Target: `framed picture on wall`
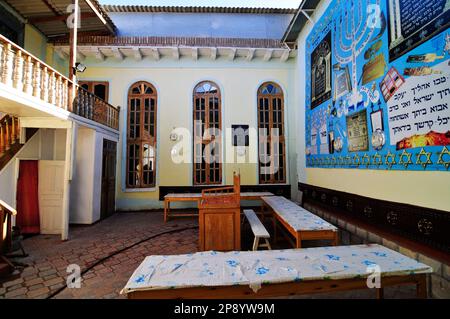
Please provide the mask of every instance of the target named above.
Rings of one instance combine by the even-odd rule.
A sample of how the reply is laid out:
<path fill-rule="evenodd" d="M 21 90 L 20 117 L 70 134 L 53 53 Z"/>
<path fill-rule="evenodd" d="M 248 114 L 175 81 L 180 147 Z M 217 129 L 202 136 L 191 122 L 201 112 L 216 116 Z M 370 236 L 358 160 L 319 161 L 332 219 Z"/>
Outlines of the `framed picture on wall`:
<path fill-rule="evenodd" d="M 450 8 L 448 0 L 424 0 L 420 1 L 402 0 L 388 0 L 388 20 L 389 60 L 393 61 L 440 32 L 446 30 L 450 25 Z"/>
<path fill-rule="evenodd" d="M 348 140 L 348 151 L 350 152 L 363 151 L 367 151 L 369 146 L 368 143 L 367 117 L 367 113 L 366 109 L 353 114 L 346 117 L 347 130 Z"/>
<path fill-rule="evenodd" d="M 378 129 L 382 131 L 384 131 L 383 122 L 383 114 L 382 109 L 379 109 L 379 110 L 371 112 L 370 116 L 371 118 L 371 124 L 372 132 L 374 132 Z"/>
<path fill-rule="evenodd" d="M 232 140 L 233 146 L 249 146 L 249 125 L 232 125 Z"/>
<path fill-rule="evenodd" d="M 314 50 L 311 55 L 311 109 L 312 109 L 331 98 L 331 32 L 329 32 L 322 40 Z"/>

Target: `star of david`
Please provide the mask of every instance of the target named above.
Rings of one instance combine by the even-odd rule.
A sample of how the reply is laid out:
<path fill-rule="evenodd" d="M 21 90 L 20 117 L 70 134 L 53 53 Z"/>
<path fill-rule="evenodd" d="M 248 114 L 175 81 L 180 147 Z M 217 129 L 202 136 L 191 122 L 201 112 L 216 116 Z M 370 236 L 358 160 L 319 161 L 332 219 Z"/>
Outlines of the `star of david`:
<path fill-rule="evenodd" d="M 385 163 L 388 167 L 390 170 L 393 165 L 397 164 L 396 159 L 396 154 L 389 151 L 387 155 L 385 155 Z"/>
<path fill-rule="evenodd" d="M 432 153 L 430 152 L 426 152 L 423 147 L 420 152 L 417 155 L 416 164 L 421 165 L 425 170 L 428 165 L 433 164 L 432 160 L 431 162 L 431 157 Z M 426 156 L 426 160 L 424 161 L 422 160 L 422 156 Z"/>
<path fill-rule="evenodd" d="M 379 167 L 379 166 L 383 164 L 382 157 L 377 151 L 376 154 L 372 156 L 373 160 L 373 165 L 377 166 L 378 169 Z"/>
<path fill-rule="evenodd" d="M 358 166 L 360 165 L 360 158 L 356 153 L 353 157 L 353 161 L 352 164 Z"/>
<path fill-rule="evenodd" d="M 344 159 L 344 164 L 347 165 L 351 165 L 351 158 L 348 154 Z"/>
<path fill-rule="evenodd" d="M 332 157 L 331 159 L 331 163 L 329 163 L 333 166 L 336 166 L 337 162 L 336 157 Z"/>
<path fill-rule="evenodd" d="M 438 153 L 439 155 L 438 159 L 437 164 L 442 165 L 448 170 L 448 169 L 450 166 L 450 152 L 445 145 L 440 153 Z M 444 155 L 447 155 L 447 160 L 444 159 Z"/>
<path fill-rule="evenodd" d="M 399 164 L 402 165 L 407 169 L 410 164 L 414 164 L 413 163 L 411 159 L 412 153 L 408 153 L 406 150 L 402 150 L 404 151 L 400 154 L 400 159 Z M 404 161 L 404 158 L 406 155 L 407 161 Z"/>
<path fill-rule="evenodd" d="M 367 168 L 370 164 L 370 158 L 368 154 L 366 152 L 362 158 L 362 165 L 365 165 Z"/>

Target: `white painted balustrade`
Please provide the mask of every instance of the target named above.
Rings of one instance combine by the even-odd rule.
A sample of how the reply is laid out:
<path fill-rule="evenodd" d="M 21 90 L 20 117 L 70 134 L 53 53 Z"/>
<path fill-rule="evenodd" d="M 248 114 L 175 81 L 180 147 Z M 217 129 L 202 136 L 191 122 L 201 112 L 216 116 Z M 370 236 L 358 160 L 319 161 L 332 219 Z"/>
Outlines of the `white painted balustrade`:
<path fill-rule="evenodd" d="M 89 119 L 118 130 L 119 109 L 111 105 L 74 83 L 69 79 L 31 54 L 1 35 L 0 36 L 0 83 L 30 95 L 54 106 L 74 113 L 85 118 Z M 72 103 L 72 91 L 75 90 L 75 99 Z"/>

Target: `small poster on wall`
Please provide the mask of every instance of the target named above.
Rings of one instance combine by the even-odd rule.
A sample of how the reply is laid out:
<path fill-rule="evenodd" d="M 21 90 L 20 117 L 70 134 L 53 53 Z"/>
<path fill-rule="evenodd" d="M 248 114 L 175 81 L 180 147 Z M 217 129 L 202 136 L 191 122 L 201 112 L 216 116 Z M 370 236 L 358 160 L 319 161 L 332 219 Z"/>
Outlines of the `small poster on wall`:
<path fill-rule="evenodd" d="M 311 58 L 311 73 L 312 77 L 311 94 L 311 109 L 322 103 L 327 100 L 331 97 L 331 32 L 329 32 L 315 49 L 312 53 Z"/>
<path fill-rule="evenodd" d="M 403 0 L 388 0 L 389 24 L 389 49 L 390 61 L 396 59 L 409 51 L 418 45 L 424 42 L 440 31 L 444 30 L 450 26 L 450 6 L 448 0 L 423 0 L 419 1 Z"/>
<path fill-rule="evenodd" d="M 366 111 L 365 109 L 361 111 L 352 115 L 347 116 L 346 121 L 347 125 L 348 145 L 348 152 L 364 151 L 368 151 L 368 142 L 367 119 Z"/>

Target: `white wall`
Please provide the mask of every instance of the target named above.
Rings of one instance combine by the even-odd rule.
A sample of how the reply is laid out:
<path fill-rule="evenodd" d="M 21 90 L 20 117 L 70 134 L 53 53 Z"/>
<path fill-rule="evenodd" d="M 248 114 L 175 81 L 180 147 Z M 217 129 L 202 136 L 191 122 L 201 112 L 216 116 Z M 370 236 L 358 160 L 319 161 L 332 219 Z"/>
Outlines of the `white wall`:
<path fill-rule="evenodd" d="M 159 185 L 192 186 L 192 163 L 177 164 L 171 160 L 171 150 L 176 142 L 170 141 L 169 136 L 173 128 L 178 127 L 192 129 L 192 95 L 195 85 L 204 80 L 215 81 L 220 88 L 222 97 L 222 119 L 224 155 L 231 150 L 231 140 L 226 139 L 230 134 L 225 129 L 230 129 L 232 124 L 248 124 L 252 128 L 257 128 L 257 90 L 264 81 L 274 81 L 282 87 L 285 97 L 285 122 L 288 133 L 287 147 L 288 183 L 292 185 L 293 193 L 297 192 L 296 157 L 297 142 L 296 125 L 296 111 L 298 104 L 295 100 L 295 90 L 293 61 L 281 62 L 275 59 L 269 62 L 255 61 L 249 62 L 240 59 L 233 62 L 221 57 L 215 61 L 204 58 L 194 61 L 183 57 L 177 61 L 165 57 L 158 61 L 147 59 L 138 62 L 131 58 L 120 61 L 110 58 L 100 63 L 89 58 L 83 62 L 89 67 L 82 75 L 82 80 L 97 80 L 110 81 L 109 103 L 121 106 L 120 121 L 120 141 L 118 145 L 117 172 L 117 208 L 123 210 L 133 210 L 155 208 L 161 208 L 162 204 L 159 200 Z M 127 94 L 130 86 L 137 81 L 147 81 L 154 85 L 158 93 L 157 110 L 157 186 L 153 189 L 129 189 L 125 187 L 127 109 Z M 223 183 L 231 184 L 233 171 L 240 171 L 242 185 L 258 185 L 257 163 L 223 163 Z M 257 137 L 250 140 L 249 152 L 257 159 Z"/>
<path fill-rule="evenodd" d="M 111 136 L 98 132 L 92 129 L 79 127 L 76 146 L 76 154 L 74 166 L 73 177 L 71 183 L 70 206 L 70 223 L 77 224 L 91 224 L 99 220 L 101 216 L 101 196 L 103 141 L 105 139 L 115 140 Z"/>
<path fill-rule="evenodd" d="M 71 183 L 70 206 L 70 223 L 88 224 L 93 222 L 92 212 L 93 208 L 93 183 L 95 151 L 95 131 L 91 129 L 79 128 L 78 133 L 76 147 L 76 155 L 74 164 L 73 177 Z"/>

